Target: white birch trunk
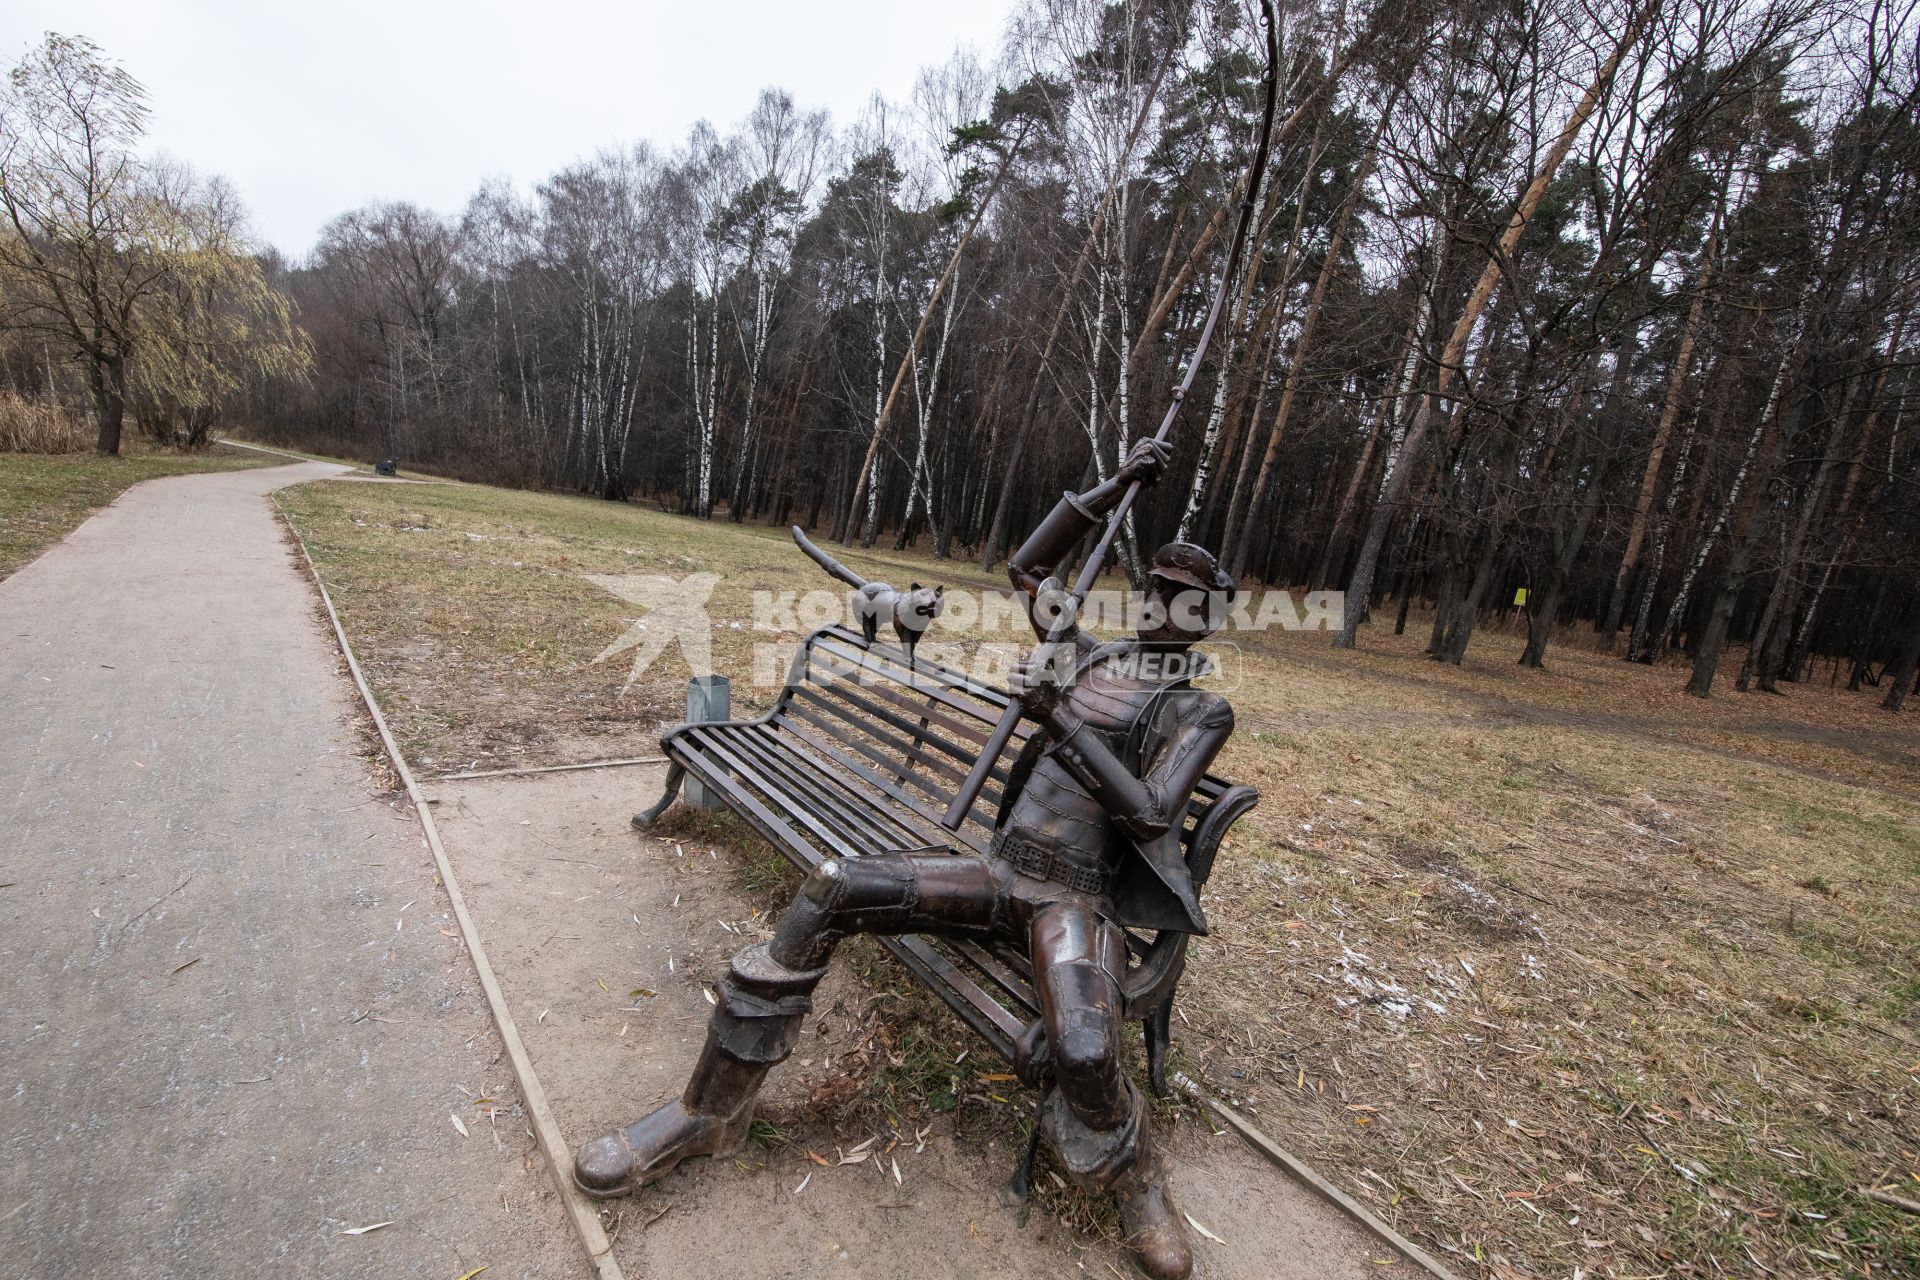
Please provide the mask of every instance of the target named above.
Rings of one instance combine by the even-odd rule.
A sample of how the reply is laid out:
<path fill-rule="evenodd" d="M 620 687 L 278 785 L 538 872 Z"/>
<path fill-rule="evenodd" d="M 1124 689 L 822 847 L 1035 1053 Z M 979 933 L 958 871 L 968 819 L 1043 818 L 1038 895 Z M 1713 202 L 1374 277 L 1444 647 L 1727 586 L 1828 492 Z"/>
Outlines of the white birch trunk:
<path fill-rule="evenodd" d="M 1796 332 L 1781 360 L 1764 406 L 1749 434 L 1742 458 L 1726 496 L 1716 513 L 1716 517 L 1684 574 L 1656 642 L 1662 645 L 1682 618 L 1693 588 L 1719 537 L 1726 528 L 1742 496 L 1760 446 L 1786 386 L 1799 347 L 1799 336 Z"/>
<path fill-rule="evenodd" d="M 1226 402 L 1230 368 L 1237 353 L 1238 341 L 1229 339 L 1229 348 L 1221 365 L 1202 438 L 1200 455 L 1196 465 L 1192 485 L 1175 534 L 1175 541 L 1189 541 L 1193 523 L 1198 514 L 1208 483 L 1219 440 Z"/>
<path fill-rule="evenodd" d="M 1104 256 L 1096 276 L 1096 308 L 1089 330 L 1090 334 L 1088 370 L 1088 416 L 1084 428 L 1096 462 L 1097 473 L 1104 479 L 1104 468 L 1101 458 L 1101 392 L 1099 375 L 1105 347 L 1105 333 L 1110 277 Z"/>
<path fill-rule="evenodd" d="M 927 451 L 932 413 L 951 330 L 955 303 L 959 291 L 957 275 L 953 287 L 947 294 L 939 338 L 933 353 L 931 368 L 923 390 L 919 362 L 915 362 L 913 376 L 918 422 L 916 453 L 903 533 L 915 517 L 915 494 L 924 500 L 929 528 L 938 536 L 938 527 L 933 498 Z"/>
<path fill-rule="evenodd" d="M 1391 426 L 1380 482 L 1375 498 L 1375 504 L 1384 499 L 1388 482 L 1396 467 L 1403 447 L 1409 420 L 1402 411 L 1418 368 L 1421 348 L 1431 316 L 1431 308 L 1421 304 L 1417 311 L 1413 336 L 1391 399 L 1382 410 L 1390 415 L 1387 420 Z"/>
<path fill-rule="evenodd" d="M 735 521 L 742 519 L 744 499 L 753 482 L 752 468 L 757 392 L 767 344 L 770 324 L 771 294 L 764 272 L 754 271 L 755 289 L 754 312 L 748 346 L 748 374 L 739 452 L 729 515 Z"/>
<path fill-rule="evenodd" d="M 704 359 L 700 318 L 697 309 L 690 319 L 691 376 L 696 424 L 695 461 L 695 513 L 703 518 L 710 514 L 713 496 L 714 445 L 716 433 L 719 302 L 717 288 L 711 298 L 705 330 Z"/>

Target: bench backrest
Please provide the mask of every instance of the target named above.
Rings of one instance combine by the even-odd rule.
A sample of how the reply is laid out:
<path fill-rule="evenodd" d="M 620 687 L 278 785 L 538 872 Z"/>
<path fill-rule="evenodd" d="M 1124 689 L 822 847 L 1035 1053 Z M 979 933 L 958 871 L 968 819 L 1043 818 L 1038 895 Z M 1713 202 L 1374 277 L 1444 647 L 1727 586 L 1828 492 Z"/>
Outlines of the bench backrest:
<path fill-rule="evenodd" d="M 810 635 L 795 659 L 788 684 L 768 720 L 807 739 L 815 749 L 832 752 L 846 768 L 857 769 L 873 789 L 929 824 L 936 824 L 979 755 L 1008 704 L 1009 694 L 920 654 L 910 663 L 903 648 L 877 641 L 869 648 L 856 631 L 831 625 Z M 1034 729 L 1022 720 L 953 842 L 980 852 L 987 848 L 1012 764 Z M 1215 802 L 1232 787 L 1226 780 L 1209 774 L 1194 793 L 1182 830 L 1182 842 L 1189 845 Z"/>

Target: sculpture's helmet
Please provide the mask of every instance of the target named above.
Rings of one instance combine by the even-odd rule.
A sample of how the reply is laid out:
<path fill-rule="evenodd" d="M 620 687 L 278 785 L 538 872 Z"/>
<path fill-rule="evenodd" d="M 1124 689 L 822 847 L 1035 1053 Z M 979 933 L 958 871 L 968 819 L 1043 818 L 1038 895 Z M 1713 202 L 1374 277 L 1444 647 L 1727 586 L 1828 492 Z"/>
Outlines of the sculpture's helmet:
<path fill-rule="evenodd" d="M 1221 569 L 1215 557 L 1203 547 L 1187 542 L 1172 542 L 1161 547 L 1153 556 L 1148 576 L 1159 584 L 1160 592 L 1175 607 L 1169 621 L 1189 637 L 1198 638 L 1210 634 L 1223 625 L 1237 589 L 1236 581 Z M 1189 604 L 1183 609 L 1176 606 L 1183 600 Z"/>
<path fill-rule="evenodd" d="M 1170 542 L 1155 552 L 1149 572 L 1151 576 L 1210 592 L 1220 592 L 1231 596 L 1236 590 L 1235 580 L 1220 568 L 1215 557 L 1203 547 L 1187 542 Z"/>

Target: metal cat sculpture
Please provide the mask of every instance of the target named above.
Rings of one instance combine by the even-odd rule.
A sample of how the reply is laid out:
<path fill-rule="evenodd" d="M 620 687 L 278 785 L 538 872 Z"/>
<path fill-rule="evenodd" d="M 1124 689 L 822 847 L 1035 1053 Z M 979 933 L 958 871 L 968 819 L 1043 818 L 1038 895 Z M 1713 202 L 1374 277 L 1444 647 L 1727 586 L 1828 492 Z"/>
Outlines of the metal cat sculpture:
<path fill-rule="evenodd" d="M 865 580 L 812 543 L 798 525 L 789 527 L 797 546 L 832 577 L 854 588 L 849 602 L 861 628 L 866 645 L 871 646 L 876 638 L 879 623 L 884 618 L 889 621 L 896 637 L 907 653 L 911 665 L 915 649 L 926 630 L 944 609 L 944 586 L 924 587 L 917 582 L 911 583 L 908 591 L 902 593 L 885 583 Z"/>

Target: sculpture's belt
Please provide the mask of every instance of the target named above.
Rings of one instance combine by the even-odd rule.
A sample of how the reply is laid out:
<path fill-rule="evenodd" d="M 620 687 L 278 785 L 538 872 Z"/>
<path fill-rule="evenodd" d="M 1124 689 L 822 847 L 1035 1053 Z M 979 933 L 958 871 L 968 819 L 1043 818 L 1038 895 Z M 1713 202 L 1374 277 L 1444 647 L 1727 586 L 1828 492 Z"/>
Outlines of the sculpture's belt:
<path fill-rule="evenodd" d="M 1101 870 L 1077 865 L 1061 854 L 1003 829 L 996 839 L 994 853 L 1018 871 L 1034 878 L 1059 883 L 1077 892 L 1095 896 L 1103 895 L 1107 890 L 1111 877 Z"/>

